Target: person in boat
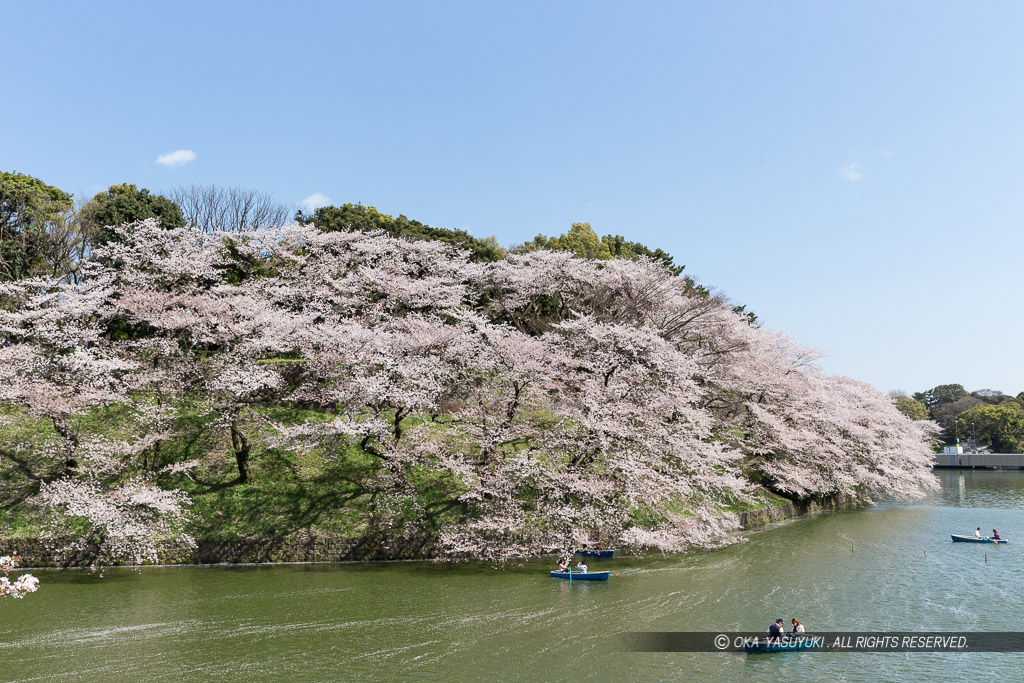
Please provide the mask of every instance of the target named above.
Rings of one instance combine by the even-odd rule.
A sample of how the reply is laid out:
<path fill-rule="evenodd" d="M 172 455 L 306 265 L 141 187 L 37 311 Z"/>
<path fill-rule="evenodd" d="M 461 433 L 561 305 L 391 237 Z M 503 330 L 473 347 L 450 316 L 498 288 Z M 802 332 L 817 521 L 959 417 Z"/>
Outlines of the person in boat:
<path fill-rule="evenodd" d="M 1002 540 L 998 533 L 996 529 L 992 529 L 992 539 L 998 541 L 998 540 Z"/>
<path fill-rule="evenodd" d="M 563 573 L 569 571 L 569 566 L 567 561 L 560 558 L 557 571 Z"/>
<path fill-rule="evenodd" d="M 981 538 L 980 526 L 978 527 L 977 527 L 975 532 L 974 534 L 975 538 Z"/>
<path fill-rule="evenodd" d="M 792 622 L 792 628 L 791 635 L 796 636 L 796 635 L 805 633 L 805 627 L 800 621 L 793 617 Z"/>
<path fill-rule="evenodd" d="M 775 622 L 768 627 L 769 639 L 775 640 L 783 638 L 784 634 L 783 618 L 777 618 Z"/>
<path fill-rule="evenodd" d="M 579 571 L 583 573 L 587 573 L 588 570 L 587 565 L 580 561 L 576 566 L 576 567 Z"/>

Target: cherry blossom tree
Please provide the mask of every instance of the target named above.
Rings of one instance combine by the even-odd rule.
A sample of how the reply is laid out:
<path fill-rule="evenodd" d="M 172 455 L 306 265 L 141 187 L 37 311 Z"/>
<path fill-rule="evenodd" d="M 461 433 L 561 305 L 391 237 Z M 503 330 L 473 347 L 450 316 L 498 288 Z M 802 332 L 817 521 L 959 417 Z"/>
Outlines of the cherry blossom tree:
<path fill-rule="evenodd" d="M 728 362 L 718 366 L 713 380 L 731 402 L 728 424 L 734 428 L 729 437 L 775 492 L 795 497 L 868 491 L 898 495 L 912 495 L 935 485 L 931 470 L 930 439 L 935 432 L 932 423 L 911 421 L 896 410 L 893 400 L 867 385 L 842 377 L 827 376 L 816 363 L 819 353 L 795 344 L 787 336 L 746 324 L 732 329 L 737 349 Z"/>
<path fill-rule="evenodd" d="M 0 349 L 0 401 L 17 408 L 26 417 L 45 420 L 52 428 L 52 434 L 35 445 L 36 456 L 55 465 L 42 474 L 42 486 L 36 502 L 54 512 L 52 534 L 60 540 L 74 527 L 78 544 L 96 545 L 98 561 L 150 561 L 156 558 L 156 542 L 169 537 L 190 544 L 183 530 L 185 498 L 159 488 L 146 477 L 133 474 L 130 467 L 138 454 L 152 445 L 155 434 L 125 439 L 95 428 L 96 411 L 107 411 L 123 423 L 144 422 L 151 412 L 141 388 L 154 380 L 137 358 L 124 352 L 128 345 L 110 340 L 111 300 L 117 296 L 109 278 L 102 273 L 74 284 L 43 280 L 26 280 L 0 290 L 6 305 L 0 308 L 0 333 L 14 342 Z M 79 522 L 68 526 L 69 515 L 86 525 L 84 534 Z"/>

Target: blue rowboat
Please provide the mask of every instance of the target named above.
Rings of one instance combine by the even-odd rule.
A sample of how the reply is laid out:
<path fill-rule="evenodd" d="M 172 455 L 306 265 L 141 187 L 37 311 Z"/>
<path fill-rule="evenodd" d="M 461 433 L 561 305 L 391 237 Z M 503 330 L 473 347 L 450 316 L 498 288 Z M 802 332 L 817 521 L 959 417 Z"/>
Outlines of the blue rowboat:
<path fill-rule="evenodd" d="M 576 554 L 589 557 L 608 558 L 612 558 L 614 554 L 614 550 L 594 550 L 582 549 L 576 551 Z"/>
<path fill-rule="evenodd" d="M 953 542 L 981 543 L 1002 544 L 1008 543 L 1007 539 L 978 538 L 973 536 L 959 535 L 951 535 Z"/>
<path fill-rule="evenodd" d="M 786 652 L 819 649 L 823 646 L 823 637 L 802 635 L 791 638 L 760 638 L 745 645 L 745 654 L 756 654 Z"/>
<path fill-rule="evenodd" d="M 553 578 L 570 579 L 573 581 L 578 581 L 582 580 L 589 581 L 609 581 L 610 571 L 594 572 L 574 572 L 570 573 L 566 572 L 551 571 L 549 575 Z"/>

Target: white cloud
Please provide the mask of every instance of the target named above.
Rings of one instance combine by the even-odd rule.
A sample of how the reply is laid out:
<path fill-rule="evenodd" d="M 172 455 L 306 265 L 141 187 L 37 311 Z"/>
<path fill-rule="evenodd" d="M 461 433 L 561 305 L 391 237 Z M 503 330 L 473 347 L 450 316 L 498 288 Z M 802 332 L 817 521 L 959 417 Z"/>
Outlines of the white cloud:
<path fill-rule="evenodd" d="M 306 212 L 310 212 L 319 207 L 332 205 L 334 200 L 318 191 L 299 202 L 298 206 Z"/>
<path fill-rule="evenodd" d="M 861 172 L 862 166 L 857 163 L 852 163 L 837 170 L 837 174 L 852 182 L 857 182 L 863 178 L 863 173 Z"/>
<path fill-rule="evenodd" d="M 172 168 L 177 167 L 194 160 L 197 156 L 195 152 L 191 150 L 177 150 L 175 151 L 163 154 L 157 157 L 155 163 L 163 165 Z"/>

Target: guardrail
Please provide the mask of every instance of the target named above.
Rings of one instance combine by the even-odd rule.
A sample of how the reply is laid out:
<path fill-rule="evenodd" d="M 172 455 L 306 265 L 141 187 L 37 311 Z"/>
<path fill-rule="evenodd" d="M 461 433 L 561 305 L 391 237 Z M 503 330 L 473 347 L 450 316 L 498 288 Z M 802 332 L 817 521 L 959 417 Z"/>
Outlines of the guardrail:
<path fill-rule="evenodd" d="M 964 453 L 962 454 L 936 454 L 934 468 L 981 469 L 1024 469 L 1024 453 Z"/>

